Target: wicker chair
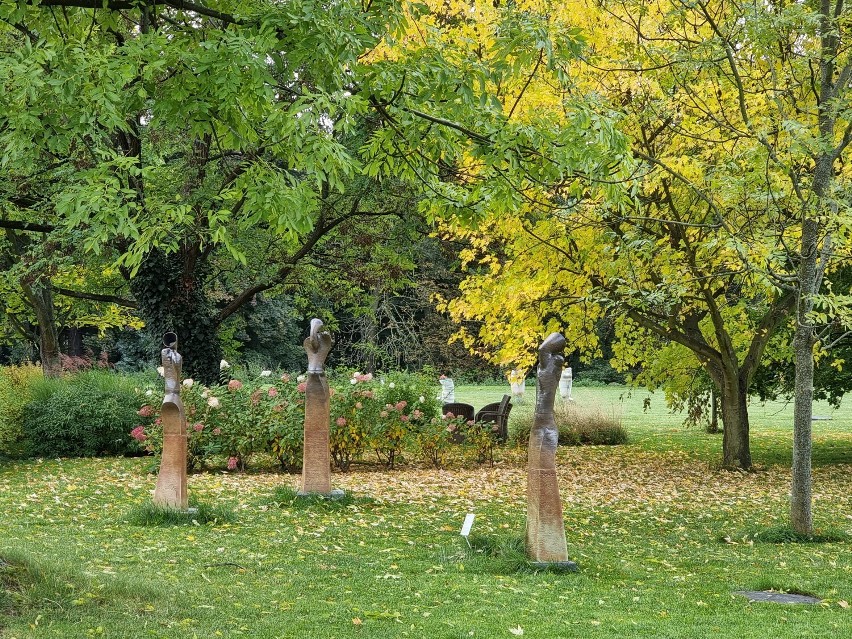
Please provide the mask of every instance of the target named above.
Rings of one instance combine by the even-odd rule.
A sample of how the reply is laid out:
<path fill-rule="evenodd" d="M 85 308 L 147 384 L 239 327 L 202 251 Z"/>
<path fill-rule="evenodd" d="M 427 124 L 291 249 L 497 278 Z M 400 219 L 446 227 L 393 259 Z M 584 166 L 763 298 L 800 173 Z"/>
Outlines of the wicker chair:
<path fill-rule="evenodd" d="M 491 403 L 486 405 L 476 413 L 474 421 L 479 422 L 493 422 L 497 427 L 497 438 L 500 443 L 505 443 L 508 437 L 508 418 L 512 407 L 510 395 L 504 395 L 500 402 Z"/>

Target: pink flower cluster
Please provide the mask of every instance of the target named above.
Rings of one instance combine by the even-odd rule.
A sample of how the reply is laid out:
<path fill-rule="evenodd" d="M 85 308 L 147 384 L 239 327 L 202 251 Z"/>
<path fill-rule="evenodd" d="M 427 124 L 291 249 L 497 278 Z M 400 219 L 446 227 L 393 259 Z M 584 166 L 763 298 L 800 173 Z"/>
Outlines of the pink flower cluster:
<path fill-rule="evenodd" d="M 137 412 L 138 415 L 142 417 L 149 417 L 154 414 L 153 408 L 149 405 L 143 405 Z"/>
<path fill-rule="evenodd" d="M 143 425 L 137 425 L 130 433 L 131 437 L 132 437 L 141 443 L 147 439 L 147 435 L 145 434 Z"/>
<path fill-rule="evenodd" d="M 363 374 L 359 373 L 355 373 L 352 377 L 353 383 L 359 383 L 368 382 L 373 380 L 373 376 L 371 373 Z"/>
<path fill-rule="evenodd" d="M 243 388 L 243 383 L 238 380 L 234 379 L 229 381 L 227 386 L 229 391 L 235 391 L 239 390 Z"/>
<path fill-rule="evenodd" d="M 195 423 L 192 428 L 195 432 L 199 432 L 203 431 L 204 427 L 204 424 L 200 423 Z"/>
<path fill-rule="evenodd" d="M 233 456 L 228 458 L 227 465 L 227 469 L 232 471 L 237 469 L 238 463 L 238 458 Z"/>

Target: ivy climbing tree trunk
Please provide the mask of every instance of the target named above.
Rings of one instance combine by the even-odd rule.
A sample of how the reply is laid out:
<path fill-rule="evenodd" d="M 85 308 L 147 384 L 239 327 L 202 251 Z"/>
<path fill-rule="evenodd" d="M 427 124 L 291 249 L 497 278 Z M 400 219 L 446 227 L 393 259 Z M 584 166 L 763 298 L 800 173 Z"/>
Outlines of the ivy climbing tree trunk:
<path fill-rule="evenodd" d="M 173 331 L 178 335 L 180 352 L 183 356 L 185 376 L 210 384 L 218 381 L 219 365 L 222 354 L 217 335 L 216 310 L 205 295 L 203 287 L 209 266 L 206 259 L 207 255 L 198 245 L 182 245 L 179 251 L 168 255 L 158 249 L 152 250 L 143 261 L 136 276 L 130 281 L 131 290 L 139 305 L 140 314 L 146 323 L 146 330 L 159 339 L 166 331 Z"/>

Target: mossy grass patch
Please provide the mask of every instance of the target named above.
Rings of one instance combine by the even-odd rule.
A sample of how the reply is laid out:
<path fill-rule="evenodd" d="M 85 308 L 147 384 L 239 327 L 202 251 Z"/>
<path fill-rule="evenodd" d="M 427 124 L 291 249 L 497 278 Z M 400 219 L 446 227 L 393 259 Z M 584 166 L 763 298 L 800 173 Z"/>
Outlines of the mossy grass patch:
<path fill-rule="evenodd" d="M 276 507 L 298 510 L 322 509 L 326 511 L 333 510 L 342 510 L 352 506 L 368 505 L 376 503 L 374 498 L 367 496 L 358 496 L 349 491 L 341 491 L 333 495 L 311 494 L 301 494 L 295 489 L 289 486 L 282 486 L 275 489 L 270 500 Z"/>
<path fill-rule="evenodd" d="M 182 510 L 166 507 L 149 502 L 134 507 L 125 515 L 125 521 L 133 525 L 142 526 L 169 526 L 215 524 L 232 523 L 235 519 L 235 513 L 224 506 L 191 501 L 187 510 Z"/>
<path fill-rule="evenodd" d="M 848 542 L 852 539 L 852 535 L 842 530 L 834 528 L 817 529 L 811 534 L 802 534 L 785 525 L 747 529 L 732 535 L 720 535 L 718 541 L 728 543 L 739 543 L 796 544 L 802 543 L 809 544 Z"/>

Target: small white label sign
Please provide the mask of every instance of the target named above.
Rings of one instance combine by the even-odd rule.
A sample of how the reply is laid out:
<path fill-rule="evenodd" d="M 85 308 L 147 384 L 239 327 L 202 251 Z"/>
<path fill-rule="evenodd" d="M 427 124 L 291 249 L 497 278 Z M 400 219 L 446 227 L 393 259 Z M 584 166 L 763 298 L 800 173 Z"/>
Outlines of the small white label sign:
<path fill-rule="evenodd" d="M 472 513 L 468 513 L 465 518 L 460 534 L 462 536 L 467 538 L 469 534 L 473 524 L 475 516 L 476 515 Z"/>

